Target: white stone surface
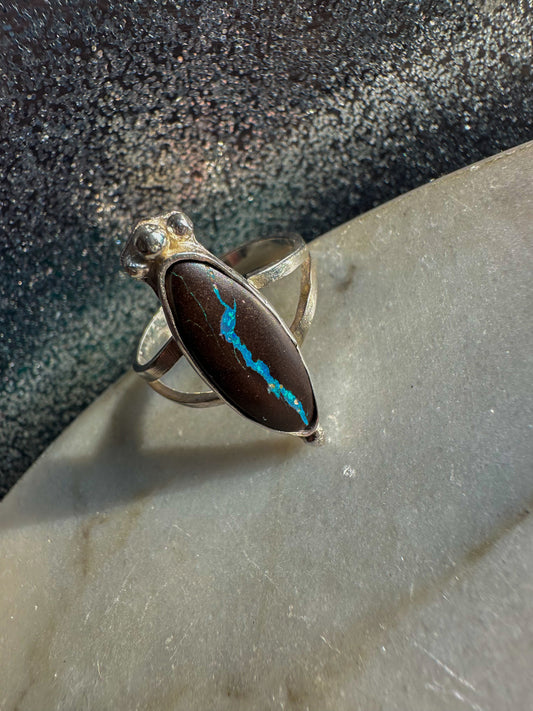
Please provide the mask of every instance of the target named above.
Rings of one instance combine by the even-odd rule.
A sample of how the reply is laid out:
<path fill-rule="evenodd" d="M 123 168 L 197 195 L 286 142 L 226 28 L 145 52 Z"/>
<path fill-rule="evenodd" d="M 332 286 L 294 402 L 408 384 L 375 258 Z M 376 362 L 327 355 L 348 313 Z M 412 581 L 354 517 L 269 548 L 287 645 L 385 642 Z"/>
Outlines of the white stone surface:
<path fill-rule="evenodd" d="M 163 400 L 132 375 L 127 375 L 86 410 L 41 457 L 0 505 L 0 708 L 7 711 L 102 709 L 308 709 L 316 711 L 466 709 L 503 711 L 533 708 L 533 524 L 528 510 L 533 498 L 531 415 L 531 235 L 533 220 L 533 144 L 529 144 L 416 190 L 322 237 L 313 244 L 320 280 L 317 316 L 303 350 L 314 380 L 328 443 L 319 449 L 260 429 L 224 407 L 194 412 Z"/>

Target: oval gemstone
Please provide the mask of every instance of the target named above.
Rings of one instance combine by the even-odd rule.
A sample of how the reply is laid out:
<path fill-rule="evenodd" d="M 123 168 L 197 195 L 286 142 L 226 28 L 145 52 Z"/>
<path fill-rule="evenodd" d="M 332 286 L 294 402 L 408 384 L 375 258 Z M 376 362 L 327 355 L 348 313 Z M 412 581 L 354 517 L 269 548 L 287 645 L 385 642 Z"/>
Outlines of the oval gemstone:
<path fill-rule="evenodd" d="M 252 292 L 219 270 L 202 262 L 185 260 L 174 263 L 168 270 L 166 276 L 166 293 L 176 328 L 187 351 L 206 379 L 223 398 L 244 415 L 268 427 L 285 432 L 297 432 L 312 431 L 316 424 L 317 416 L 315 399 L 309 377 L 297 347 L 275 317 Z"/>

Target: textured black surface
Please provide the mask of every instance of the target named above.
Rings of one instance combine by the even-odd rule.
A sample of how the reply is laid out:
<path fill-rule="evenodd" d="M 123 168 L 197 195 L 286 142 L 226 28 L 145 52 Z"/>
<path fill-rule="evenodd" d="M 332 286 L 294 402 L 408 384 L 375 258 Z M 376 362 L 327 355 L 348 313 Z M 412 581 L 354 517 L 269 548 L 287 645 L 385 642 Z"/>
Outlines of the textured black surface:
<path fill-rule="evenodd" d="M 234 2 L 126 2 L 37 1 L 0 3 L 0 191 L 1 229 L 0 336 L 1 400 L 0 455 L 4 492 L 75 414 L 127 367 L 137 335 L 154 302 L 149 290 L 118 274 L 119 247 L 134 219 L 180 206 L 192 216 L 205 243 L 219 250 L 275 228 L 299 230 L 308 238 L 423 182 L 530 138 L 533 115 L 531 64 L 533 25 L 528 2 L 315 2 L 273 3 L 269 0 Z"/>

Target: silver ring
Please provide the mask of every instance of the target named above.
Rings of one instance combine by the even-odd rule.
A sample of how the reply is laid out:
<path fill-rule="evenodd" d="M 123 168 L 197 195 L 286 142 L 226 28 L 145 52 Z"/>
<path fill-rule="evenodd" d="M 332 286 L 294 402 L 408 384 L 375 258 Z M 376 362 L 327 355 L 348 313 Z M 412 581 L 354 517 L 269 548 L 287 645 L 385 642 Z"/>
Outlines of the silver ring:
<path fill-rule="evenodd" d="M 303 341 L 313 318 L 316 304 L 316 280 L 309 250 L 300 235 L 287 234 L 247 243 L 218 259 L 195 240 L 191 219 L 182 213 L 175 212 L 142 221 L 137 225 L 124 248 L 121 260 L 126 271 L 134 277 L 146 281 L 156 292 L 162 305 L 150 321 L 140 339 L 133 367 L 160 395 L 190 407 L 204 407 L 227 403 L 241 414 L 267 427 L 313 440 L 318 430 L 318 418 L 313 390 L 298 347 Z M 300 298 L 290 330 L 258 290 L 291 273 L 301 266 Z M 183 355 L 211 388 L 208 392 L 184 393 L 163 383 L 160 379 Z M 280 376 L 291 384 L 290 389 Z"/>

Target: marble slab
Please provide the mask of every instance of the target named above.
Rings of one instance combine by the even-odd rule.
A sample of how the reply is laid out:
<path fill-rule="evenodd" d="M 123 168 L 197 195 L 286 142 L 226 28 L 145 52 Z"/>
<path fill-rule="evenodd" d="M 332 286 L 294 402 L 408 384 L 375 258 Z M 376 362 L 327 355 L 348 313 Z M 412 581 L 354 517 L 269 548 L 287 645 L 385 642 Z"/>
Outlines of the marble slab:
<path fill-rule="evenodd" d="M 342 226 L 312 243 L 320 285 L 317 315 L 303 350 L 314 381 L 327 443 L 319 448 L 257 428 L 225 407 L 193 411 L 163 400 L 131 373 L 112 386 L 59 437 L 0 504 L 0 708 L 7 711 L 91 709 L 271 709 L 351 711 L 358 709 L 514 711 L 533 707 L 533 523 L 529 514 L 533 499 L 531 416 L 531 226 L 533 222 L 533 144 L 528 144 L 422 187 Z M 291 284 L 275 292 L 287 310 Z"/>

